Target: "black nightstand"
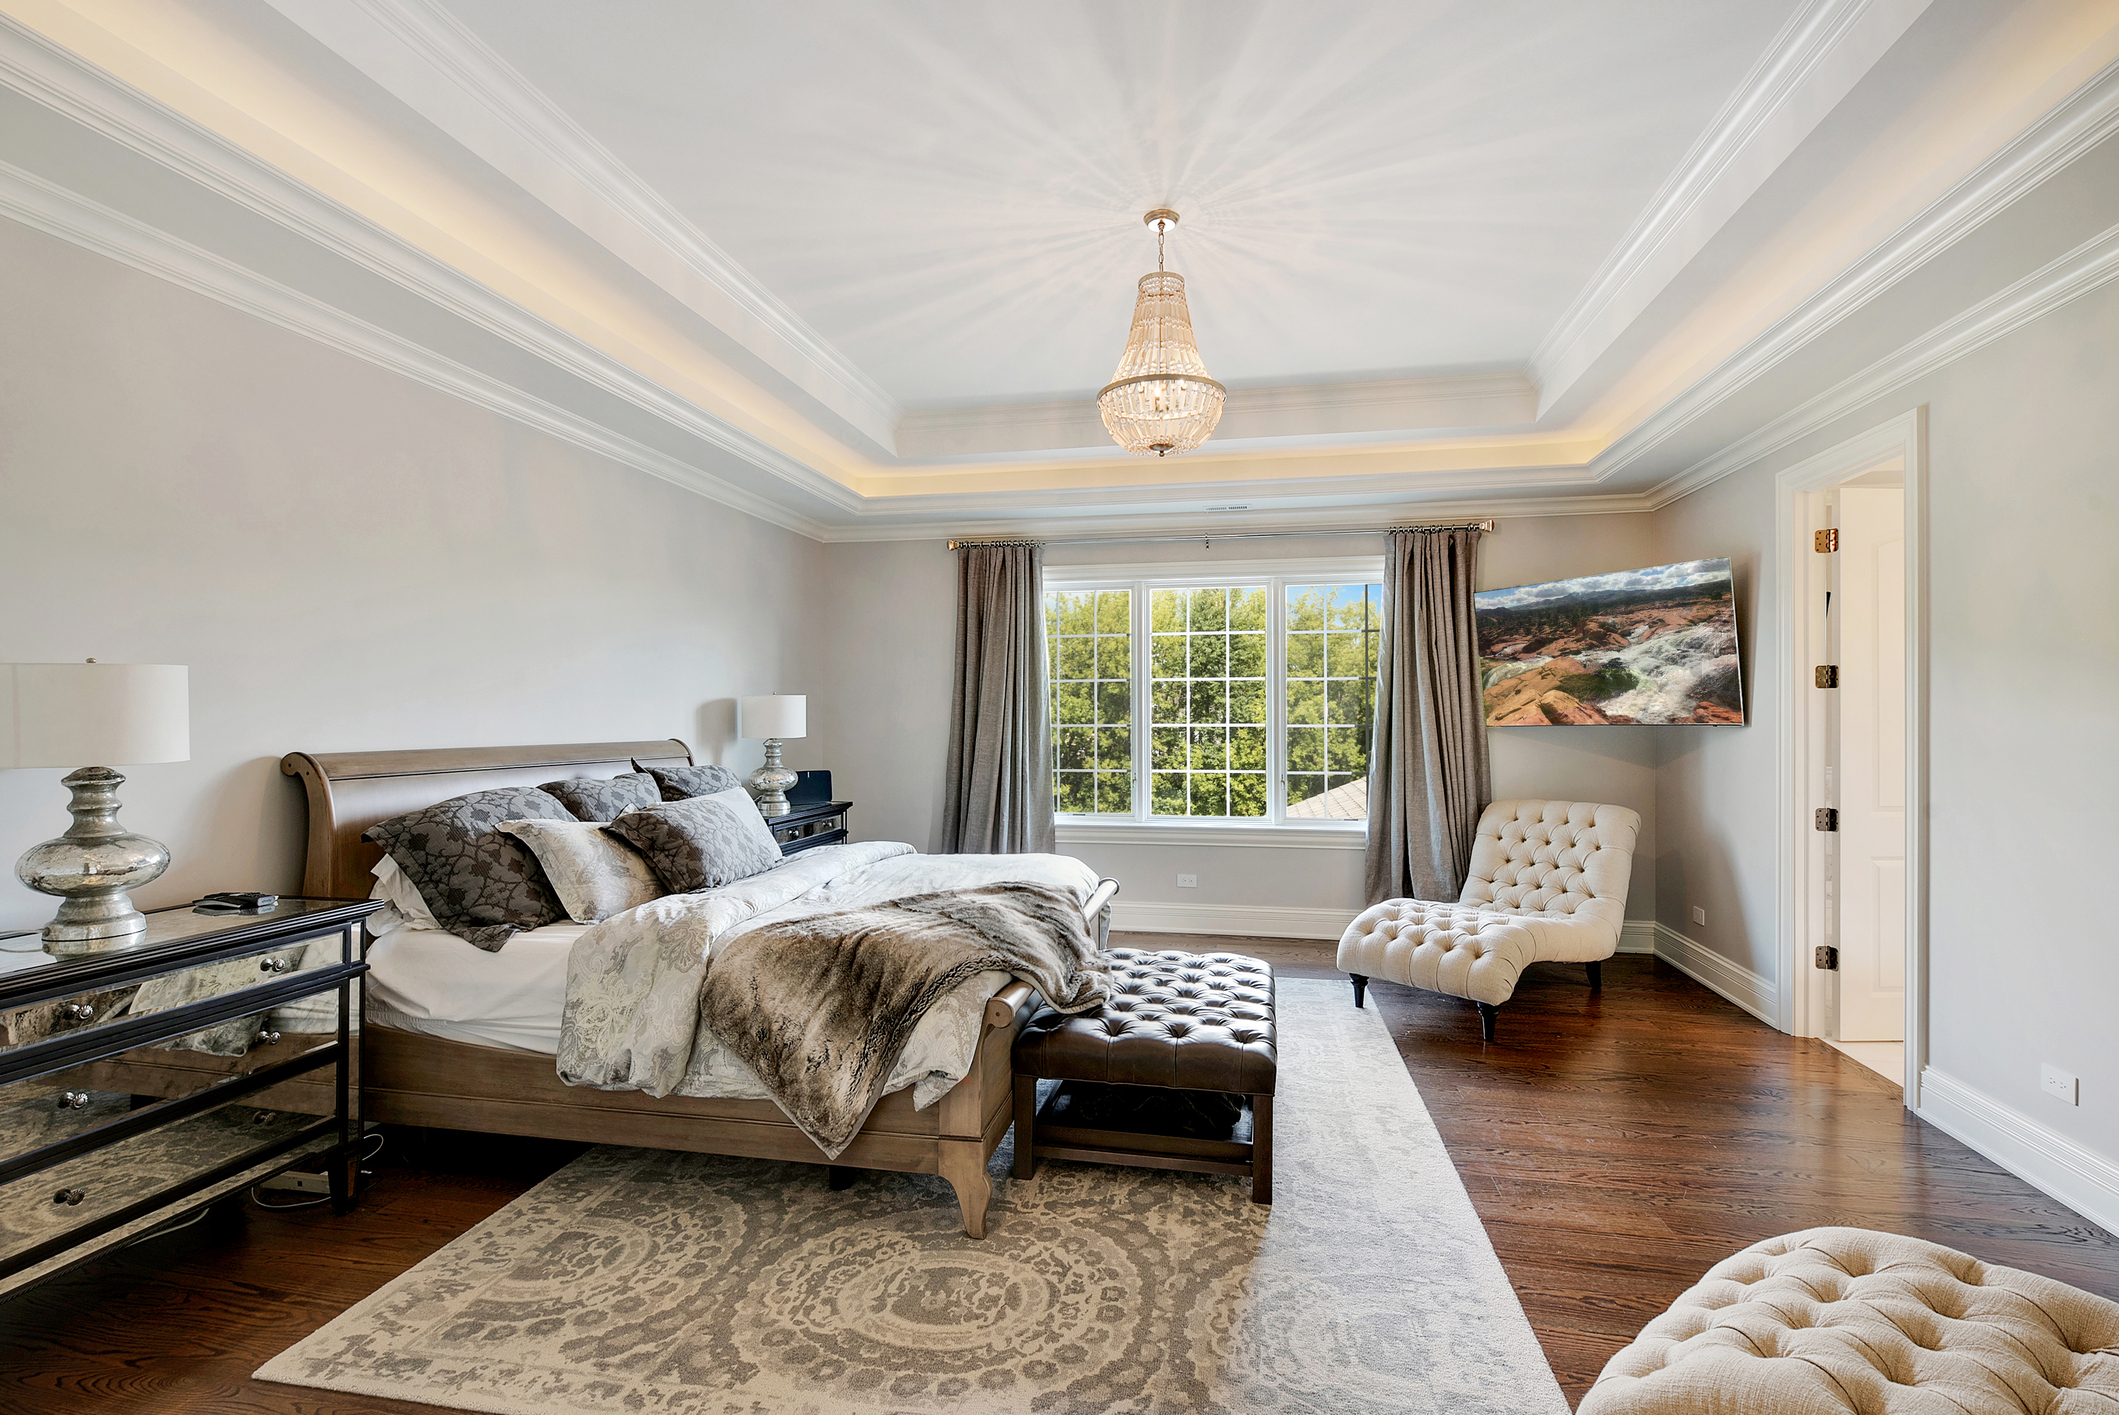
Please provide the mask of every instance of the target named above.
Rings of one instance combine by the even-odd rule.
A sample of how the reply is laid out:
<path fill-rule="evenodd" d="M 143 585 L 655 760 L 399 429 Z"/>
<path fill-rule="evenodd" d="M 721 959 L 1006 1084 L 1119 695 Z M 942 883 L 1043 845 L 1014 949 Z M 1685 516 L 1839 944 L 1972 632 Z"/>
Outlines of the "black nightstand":
<path fill-rule="evenodd" d="M 797 804 L 787 815 L 766 818 L 766 822 L 781 847 L 784 857 L 818 846 L 843 843 L 848 839 L 847 817 L 853 803 L 844 801 Z"/>
<path fill-rule="evenodd" d="M 61 958 L 44 954 L 37 932 L 0 936 L 0 1294 L 39 1280 L 304 1161 L 326 1160 L 334 1204 L 342 1213 L 353 1201 L 359 1116 L 351 1065 L 365 921 L 380 901 L 285 899 L 264 915 L 201 915 L 188 906 L 149 912 L 146 934 L 131 947 Z"/>

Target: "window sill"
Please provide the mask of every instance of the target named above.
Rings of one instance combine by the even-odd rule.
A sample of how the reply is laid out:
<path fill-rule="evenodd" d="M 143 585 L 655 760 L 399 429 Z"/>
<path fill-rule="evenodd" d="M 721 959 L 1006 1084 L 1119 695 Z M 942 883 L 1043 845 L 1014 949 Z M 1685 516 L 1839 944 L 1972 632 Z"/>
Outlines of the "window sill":
<path fill-rule="evenodd" d="M 1057 842 L 1063 845 L 1140 845 L 1296 848 L 1360 851 L 1366 848 L 1366 822 L 1319 823 L 1314 825 L 1211 823 L 1188 819 L 1097 821 L 1061 818 L 1056 823 Z"/>

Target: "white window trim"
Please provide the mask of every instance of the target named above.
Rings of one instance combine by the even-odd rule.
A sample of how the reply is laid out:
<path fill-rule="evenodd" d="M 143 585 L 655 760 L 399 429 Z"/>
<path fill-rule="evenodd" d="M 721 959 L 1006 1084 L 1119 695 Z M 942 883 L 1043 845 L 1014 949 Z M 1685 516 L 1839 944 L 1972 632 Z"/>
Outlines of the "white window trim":
<path fill-rule="evenodd" d="M 1365 847 L 1368 821 L 1289 821 L 1285 816 L 1285 624 L 1287 584 L 1382 582 L 1382 555 L 1329 558 L 1098 565 L 1046 566 L 1040 590 L 1131 589 L 1132 689 L 1136 715 L 1133 747 L 1134 817 L 1054 813 L 1059 844 L 1142 844 L 1263 846 L 1352 850 Z M 1258 583 L 1268 585 L 1268 816 L 1259 819 L 1147 815 L 1152 734 L 1138 729 L 1139 715 L 1149 702 L 1148 590 Z"/>

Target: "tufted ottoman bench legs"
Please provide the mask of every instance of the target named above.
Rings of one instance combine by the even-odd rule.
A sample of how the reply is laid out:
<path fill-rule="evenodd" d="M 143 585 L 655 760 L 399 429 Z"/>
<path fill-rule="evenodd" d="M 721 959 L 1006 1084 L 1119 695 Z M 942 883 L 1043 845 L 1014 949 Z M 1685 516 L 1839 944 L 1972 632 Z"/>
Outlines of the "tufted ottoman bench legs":
<path fill-rule="evenodd" d="M 1489 1043 L 1494 1042 L 1498 1010 L 1497 1005 L 1480 1002 L 1475 1004 L 1480 1018 L 1483 1041 Z"/>
<path fill-rule="evenodd" d="M 1016 1039 L 1014 1050 L 1014 1177 L 1030 1178 L 1040 1157 L 1250 1177 L 1253 1203 L 1272 1203 L 1272 1102 L 1278 1070 L 1274 979 L 1269 963 L 1243 955 L 1109 949 L 1103 955 L 1112 976 L 1111 994 L 1097 1012 L 1064 1017 L 1047 1006 L 1034 1013 Z M 1077 1086 L 1136 1094 L 1199 1092 L 1247 1100 L 1251 1123 L 1248 1140 L 1234 1121 L 1225 1138 L 1215 1133 L 1139 1130 L 1124 1109 L 1099 1111 Z M 1066 1082 L 1040 1113 L 1039 1082 Z"/>
<path fill-rule="evenodd" d="M 1355 973 L 1349 975 L 1353 987 L 1355 1006 L 1359 1009 L 1364 1008 L 1365 990 L 1370 980 L 1367 975 Z"/>

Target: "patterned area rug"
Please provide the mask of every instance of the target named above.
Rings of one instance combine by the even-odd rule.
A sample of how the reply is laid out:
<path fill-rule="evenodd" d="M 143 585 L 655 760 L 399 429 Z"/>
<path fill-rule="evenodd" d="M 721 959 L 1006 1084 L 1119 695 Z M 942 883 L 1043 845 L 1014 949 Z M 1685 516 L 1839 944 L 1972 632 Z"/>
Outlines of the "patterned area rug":
<path fill-rule="evenodd" d="M 1436 1132 L 1375 1010 L 1355 1011 L 1345 985 L 1287 978 L 1281 981 L 1274 1205 L 1252 1206 L 1247 1179 L 1047 1162 L 1031 1181 L 1003 1181 L 1009 1150 L 995 1155 L 997 1191 L 984 1242 L 963 1237 L 949 1186 L 930 1177 L 868 1174 L 847 1192 L 829 1192 L 824 1168 L 608 1147 L 590 1152 L 259 1370 L 266 1380 L 506 1414 L 868 1415 L 1225 1412 L 1565 1415 L 1567 1406 Z"/>

